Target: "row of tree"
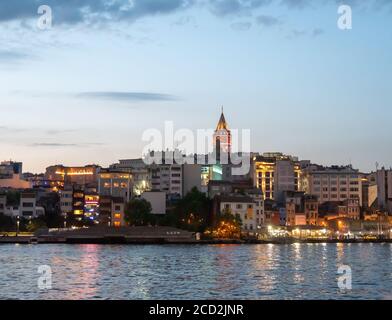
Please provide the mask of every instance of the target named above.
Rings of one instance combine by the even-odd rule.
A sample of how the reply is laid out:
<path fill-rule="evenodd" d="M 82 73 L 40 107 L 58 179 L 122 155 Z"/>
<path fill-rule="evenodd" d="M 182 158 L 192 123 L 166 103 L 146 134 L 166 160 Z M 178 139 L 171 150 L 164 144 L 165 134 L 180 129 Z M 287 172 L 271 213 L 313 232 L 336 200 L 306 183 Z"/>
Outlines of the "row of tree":
<path fill-rule="evenodd" d="M 240 236 L 241 222 L 240 218 L 234 215 L 228 210 L 226 210 L 213 220 L 211 216 L 212 206 L 212 201 L 203 193 L 196 188 L 194 188 L 173 206 L 169 208 L 167 214 L 161 217 L 151 213 L 152 209 L 150 203 L 144 199 L 133 199 L 127 205 L 125 211 L 125 219 L 128 224 L 137 226 L 146 225 L 158 225 L 171 226 L 195 232 L 200 232 L 215 238 L 237 238 Z"/>

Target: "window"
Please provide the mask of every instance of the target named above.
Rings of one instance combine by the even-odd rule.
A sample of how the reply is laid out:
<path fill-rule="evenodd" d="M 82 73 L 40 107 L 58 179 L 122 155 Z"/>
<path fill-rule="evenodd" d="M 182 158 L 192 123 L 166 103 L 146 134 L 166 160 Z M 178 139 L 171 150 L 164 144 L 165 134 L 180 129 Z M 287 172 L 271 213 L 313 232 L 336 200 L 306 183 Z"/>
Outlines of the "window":
<path fill-rule="evenodd" d="M 250 203 L 248 206 L 248 209 L 252 209 L 253 207 L 252 203 L 251 205 Z"/>
<path fill-rule="evenodd" d="M 236 207 L 238 209 L 242 209 L 242 204 L 237 204 Z"/>
<path fill-rule="evenodd" d="M 116 213 L 115 215 L 114 213 L 114 218 L 117 219 L 121 219 L 121 214 L 120 213 Z"/>
<path fill-rule="evenodd" d="M 22 205 L 22 207 L 29 208 L 35 207 L 34 206 L 34 204 L 30 202 L 23 202 Z"/>
<path fill-rule="evenodd" d="M 120 211 L 121 210 L 121 206 L 119 205 L 115 205 L 115 209 L 116 211 Z"/>

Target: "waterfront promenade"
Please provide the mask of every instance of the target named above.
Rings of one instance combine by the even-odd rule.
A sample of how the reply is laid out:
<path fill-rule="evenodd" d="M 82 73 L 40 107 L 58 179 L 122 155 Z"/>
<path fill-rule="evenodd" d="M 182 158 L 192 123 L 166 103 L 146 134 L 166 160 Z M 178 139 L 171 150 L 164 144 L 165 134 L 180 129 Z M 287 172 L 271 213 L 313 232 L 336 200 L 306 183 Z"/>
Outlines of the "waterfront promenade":
<path fill-rule="evenodd" d="M 281 244 L 304 243 L 392 243 L 392 239 L 376 237 L 365 239 L 354 238 L 350 239 L 322 238 L 324 239 L 301 239 L 289 237 L 258 239 L 201 239 L 194 233 L 176 228 L 170 227 L 155 227 L 142 226 L 138 227 L 123 227 L 119 228 L 107 227 L 80 228 L 78 229 L 43 229 L 39 230 L 33 235 L 0 235 L 0 244 L 10 243 L 27 244 L 47 244 L 54 243 L 77 244 Z"/>

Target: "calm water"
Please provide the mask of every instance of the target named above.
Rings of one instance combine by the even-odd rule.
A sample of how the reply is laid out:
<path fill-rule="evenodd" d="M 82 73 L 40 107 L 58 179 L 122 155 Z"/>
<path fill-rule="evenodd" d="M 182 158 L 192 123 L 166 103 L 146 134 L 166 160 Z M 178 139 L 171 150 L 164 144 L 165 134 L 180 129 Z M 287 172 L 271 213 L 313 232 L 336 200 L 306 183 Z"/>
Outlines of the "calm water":
<path fill-rule="evenodd" d="M 145 246 L 97 245 L 0 245 L 0 298 L 5 299 L 192 299 L 360 299 L 392 299 L 392 244 L 295 244 L 290 245 L 156 245 Z M 337 269 L 342 264 L 352 267 L 352 291 L 340 293 L 337 283 Z M 40 290 L 37 285 L 39 265 L 49 265 L 52 269 L 52 290 Z"/>

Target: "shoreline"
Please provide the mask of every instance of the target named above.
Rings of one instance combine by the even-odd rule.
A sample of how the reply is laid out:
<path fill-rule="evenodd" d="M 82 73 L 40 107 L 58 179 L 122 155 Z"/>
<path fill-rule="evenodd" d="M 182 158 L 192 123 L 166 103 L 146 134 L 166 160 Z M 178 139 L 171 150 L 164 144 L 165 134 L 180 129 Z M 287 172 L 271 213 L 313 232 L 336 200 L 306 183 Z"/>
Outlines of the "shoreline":
<path fill-rule="evenodd" d="M 136 239 L 121 237 L 80 237 L 58 238 L 51 238 L 53 239 L 24 236 L 13 237 L 0 237 L 0 245 L 3 244 L 96 244 L 109 245 L 113 244 L 132 245 L 165 245 L 169 244 L 174 245 L 242 245 L 269 244 L 278 244 L 282 245 L 299 243 L 300 244 L 334 244 L 338 243 L 347 244 L 352 243 L 357 244 L 366 243 L 392 243 L 392 239 L 346 239 L 342 240 L 336 239 L 308 239 L 304 240 L 298 239 L 292 239 L 250 240 L 221 239 L 203 240 L 177 240 L 161 238 L 142 238 Z"/>

